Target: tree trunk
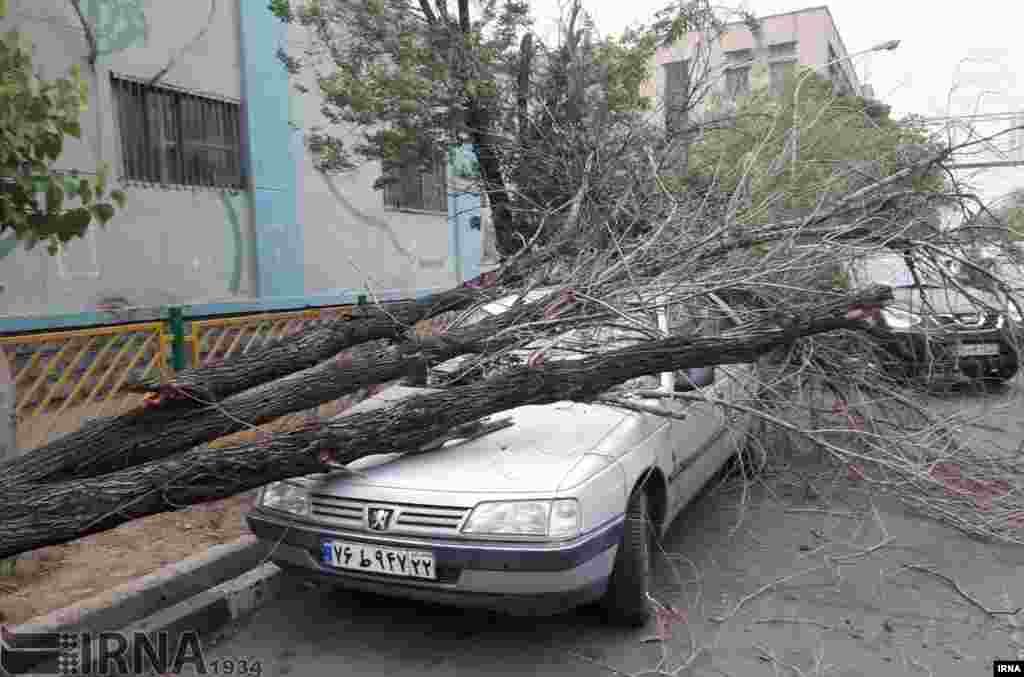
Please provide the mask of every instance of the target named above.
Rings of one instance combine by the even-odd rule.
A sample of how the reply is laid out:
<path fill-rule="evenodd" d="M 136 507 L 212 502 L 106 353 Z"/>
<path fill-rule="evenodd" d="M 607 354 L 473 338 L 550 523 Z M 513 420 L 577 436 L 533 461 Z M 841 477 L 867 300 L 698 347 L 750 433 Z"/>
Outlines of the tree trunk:
<path fill-rule="evenodd" d="M 546 298 L 477 323 L 470 328 L 439 337 L 411 337 L 395 346 L 384 340 L 373 341 L 350 352 L 341 353 L 317 365 L 226 398 L 212 406 L 183 408 L 172 405 L 153 409 L 138 409 L 119 416 L 87 422 L 78 430 L 33 451 L 19 459 L 0 465 L 0 487 L 36 482 L 51 482 L 101 475 L 170 456 L 203 443 L 344 397 L 366 386 L 395 380 L 465 353 L 493 351 L 513 344 L 521 338 L 515 333 L 498 334 L 503 329 L 540 318 L 549 302 Z M 567 308 L 560 319 L 569 319 L 575 313 Z"/>
<path fill-rule="evenodd" d="M 865 323 L 847 312 L 849 306 L 837 306 L 827 314 L 792 323 L 786 330 L 764 330 L 717 338 L 672 337 L 579 360 L 561 361 L 514 369 L 486 381 L 410 398 L 380 409 L 362 412 L 329 423 L 315 422 L 300 430 L 269 436 L 261 443 L 214 449 L 200 447 L 176 456 L 97 477 L 52 484 L 32 484 L 9 487 L 0 498 L 0 559 L 41 547 L 67 542 L 148 515 L 176 510 L 188 505 L 222 499 L 277 480 L 331 470 L 331 463 L 347 464 L 367 455 L 413 451 L 441 436 L 452 427 L 522 405 L 551 403 L 565 400 L 588 401 L 614 385 L 645 374 L 719 364 L 752 362 L 767 352 L 801 337 L 835 330 L 863 328 Z M 877 303 L 888 299 L 877 293 L 859 298 L 859 303 Z"/>
<path fill-rule="evenodd" d="M 378 339 L 399 339 L 413 323 L 449 311 L 463 309 L 482 299 L 482 293 L 474 289 L 456 288 L 420 300 L 397 303 L 382 307 L 366 306 L 357 309 L 352 319 L 334 321 L 328 325 L 287 336 L 261 349 L 243 354 L 228 361 L 183 370 L 166 383 L 153 379 L 131 385 L 131 389 L 138 391 L 157 391 L 197 406 L 238 393 L 297 371 L 311 367 L 351 346 Z M 189 395 L 202 401 L 191 400 Z"/>

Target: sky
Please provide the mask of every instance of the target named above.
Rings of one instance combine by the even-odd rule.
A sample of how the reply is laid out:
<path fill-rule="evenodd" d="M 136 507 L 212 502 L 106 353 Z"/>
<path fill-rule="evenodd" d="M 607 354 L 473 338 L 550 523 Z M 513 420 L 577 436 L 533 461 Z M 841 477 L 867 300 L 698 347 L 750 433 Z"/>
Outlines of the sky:
<path fill-rule="evenodd" d="M 966 5 L 904 0 L 835 0 L 831 2 L 771 0 L 736 0 L 740 4 L 722 3 L 749 10 L 759 17 L 827 4 L 849 53 L 855 53 L 893 38 L 902 41 L 896 50 L 865 55 L 853 60 L 862 83 L 872 84 L 877 97 L 893 107 L 894 115 L 915 114 L 931 117 L 1015 111 L 1024 116 L 1024 42 L 1019 38 L 1024 19 L 1024 8 L 1009 0 L 974 0 Z M 653 12 L 668 4 L 663 0 L 583 0 L 601 34 L 616 33 L 634 22 L 648 21 Z M 987 199 L 994 199 L 1014 187 L 1024 185 L 1024 166 L 964 173 Z M 558 18 L 560 0 L 531 0 L 540 33 L 548 37 Z M 1023 133 L 1006 144 L 1016 148 L 1024 145 Z M 1024 124 L 1023 116 L 1016 124 Z M 1015 159 L 1024 160 L 1024 153 Z"/>

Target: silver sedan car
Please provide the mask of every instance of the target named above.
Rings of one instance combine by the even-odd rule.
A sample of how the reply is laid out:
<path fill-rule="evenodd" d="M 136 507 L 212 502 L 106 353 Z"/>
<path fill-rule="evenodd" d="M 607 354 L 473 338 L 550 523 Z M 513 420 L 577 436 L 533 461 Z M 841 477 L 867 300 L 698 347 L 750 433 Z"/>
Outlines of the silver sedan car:
<path fill-rule="evenodd" d="M 653 540 L 662 537 L 678 514 L 735 451 L 745 435 L 747 422 L 742 407 L 722 406 L 745 396 L 748 364 L 642 378 L 624 385 L 623 398 L 640 391 L 637 410 L 571 402 L 523 406 L 504 412 L 467 439 L 449 440 L 431 450 L 362 458 L 348 467 L 357 473 L 332 473 L 276 482 L 265 487 L 247 520 L 252 532 L 273 548 L 271 559 L 282 568 L 340 586 L 408 598 L 522 614 L 552 614 L 598 600 L 610 623 L 642 625 L 650 614 L 648 591 Z M 359 404 L 349 414 L 433 390 L 395 386 Z M 687 399 L 651 396 L 656 391 L 688 391 Z M 673 331 L 665 308 L 658 314 L 662 331 Z M 501 312 L 501 303 L 491 305 L 488 313 Z"/>

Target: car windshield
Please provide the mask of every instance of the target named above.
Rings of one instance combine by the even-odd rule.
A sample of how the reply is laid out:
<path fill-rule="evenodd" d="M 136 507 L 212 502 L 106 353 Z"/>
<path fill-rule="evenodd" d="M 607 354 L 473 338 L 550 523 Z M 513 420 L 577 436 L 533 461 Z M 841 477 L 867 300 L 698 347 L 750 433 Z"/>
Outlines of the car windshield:
<path fill-rule="evenodd" d="M 653 309 L 647 308 L 630 316 L 634 319 L 617 318 L 604 324 L 573 328 L 559 335 L 537 339 L 525 346 L 511 350 L 508 355 L 518 362 L 526 362 L 536 351 L 542 351 L 545 361 L 579 360 L 591 356 L 625 348 L 658 336 L 658 321 Z M 668 306 L 668 322 L 672 333 L 692 333 L 704 335 L 717 333 L 728 325 L 718 311 L 710 312 L 707 308 L 687 307 L 691 304 L 673 303 Z M 467 326 L 506 311 L 516 302 L 518 296 L 509 296 L 473 310 L 459 322 L 459 326 Z M 660 378 L 656 375 L 646 375 L 621 383 L 615 390 L 651 390 L 660 388 Z M 464 355 L 435 366 L 435 372 L 439 378 L 457 373 L 472 360 L 472 356 Z M 525 302 L 535 301 L 551 293 L 549 288 L 528 293 Z"/>
<path fill-rule="evenodd" d="M 916 270 L 912 271 L 903 256 L 898 254 L 877 256 L 861 260 L 853 264 L 853 277 L 859 286 L 879 284 L 897 288 L 941 288 L 946 286 L 942 274 L 930 266 L 916 266 Z"/>

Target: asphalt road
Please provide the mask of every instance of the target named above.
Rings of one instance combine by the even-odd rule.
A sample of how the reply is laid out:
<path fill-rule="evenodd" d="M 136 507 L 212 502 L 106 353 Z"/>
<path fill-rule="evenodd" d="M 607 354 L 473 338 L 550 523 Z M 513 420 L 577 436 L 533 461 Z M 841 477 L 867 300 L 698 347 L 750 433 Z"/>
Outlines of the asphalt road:
<path fill-rule="evenodd" d="M 689 611 L 689 624 L 677 624 L 667 641 L 650 641 L 654 626 L 633 632 L 605 627 L 589 608 L 552 618 L 523 619 L 315 587 L 289 579 L 280 598 L 228 633 L 207 651 L 210 659 L 243 658 L 259 660 L 264 675 L 386 675 L 393 677 L 432 675 L 603 675 L 652 674 L 766 676 L 989 675 L 994 658 L 1024 658 L 1024 616 L 997 612 L 1024 605 L 1024 548 L 987 545 L 968 539 L 949 527 L 909 515 L 897 505 L 880 503 L 876 518 L 856 489 L 835 481 L 827 496 L 805 494 L 799 478 L 830 472 L 811 458 L 800 469 L 779 473 L 744 493 L 737 486 L 710 490 L 693 503 L 673 526 L 656 571 L 656 597 Z M 1024 439 L 1019 383 L 995 395 L 965 390 L 934 398 L 932 411 L 950 413 L 978 409 L 978 419 L 965 433 L 976 443 L 1017 450 Z M 824 566 L 821 554 L 841 555 L 882 542 L 889 535 L 888 546 Z M 712 618 L 737 609 L 725 623 Z"/>

